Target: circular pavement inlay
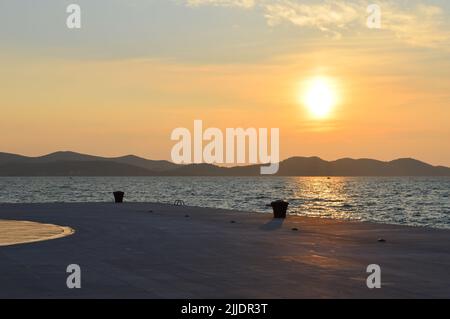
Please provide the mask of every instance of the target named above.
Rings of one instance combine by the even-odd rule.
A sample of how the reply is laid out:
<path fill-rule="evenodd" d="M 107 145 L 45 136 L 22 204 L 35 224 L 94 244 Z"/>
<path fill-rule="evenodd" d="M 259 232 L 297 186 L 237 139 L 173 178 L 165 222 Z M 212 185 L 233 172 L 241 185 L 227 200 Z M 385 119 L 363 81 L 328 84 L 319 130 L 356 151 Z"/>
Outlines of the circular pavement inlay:
<path fill-rule="evenodd" d="M 72 228 L 50 224 L 45 224 L 36 222 L 9 220 L 0 220 L 0 246 L 5 246 L 35 242 L 55 239 L 71 235 L 75 232 Z"/>

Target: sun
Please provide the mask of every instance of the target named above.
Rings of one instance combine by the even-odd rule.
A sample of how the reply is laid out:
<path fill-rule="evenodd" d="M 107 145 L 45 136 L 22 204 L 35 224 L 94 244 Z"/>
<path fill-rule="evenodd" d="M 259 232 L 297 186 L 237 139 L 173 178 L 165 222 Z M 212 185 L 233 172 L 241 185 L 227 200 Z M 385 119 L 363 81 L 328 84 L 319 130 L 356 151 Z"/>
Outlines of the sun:
<path fill-rule="evenodd" d="M 325 77 L 315 77 L 307 80 L 300 94 L 300 102 L 305 106 L 313 117 L 319 119 L 323 119 L 329 117 L 333 109 L 337 103 L 337 99 L 336 86 L 333 80 L 329 78 Z"/>

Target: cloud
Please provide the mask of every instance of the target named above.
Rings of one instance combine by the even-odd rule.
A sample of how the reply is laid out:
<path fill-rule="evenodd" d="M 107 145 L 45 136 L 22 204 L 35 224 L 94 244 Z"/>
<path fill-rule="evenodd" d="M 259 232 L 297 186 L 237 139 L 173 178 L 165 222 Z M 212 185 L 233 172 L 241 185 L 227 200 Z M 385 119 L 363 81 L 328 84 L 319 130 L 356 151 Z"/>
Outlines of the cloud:
<path fill-rule="evenodd" d="M 413 45 L 433 47 L 447 42 L 450 38 L 449 27 L 446 23 L 445 13 L 440 7 L 431 5 L 419 4 L 407 10 L 402 10 L 397 6 L 391 2 L 385 2 L 382 8 L 382 25 L 384 29 L 392 31 L 398 38 Z"/>
<path fill-rule="evenodd" d="M 359 7 L 353 4 L 347 3 L 340 1 L 326 1 L 319 4 L 309 4 L 293 1 L 285 0 L 287 1 L 267 2 L 264 4 L 265 16 L 269 25 L 274 26 L 283 22 L 289 22 L 295 25 L 303 27 L 314 27 L 326 32 L 332 28 L 344 28 L 361 17 L 361 12 Z"/>
<path fill-rule="evenodd" d="M 266 18 L 269 25 L 274 26 L 278 24 L 288 22 L 300 27 L 315 28 L 335 35 L 340 37 L 345 31 L 366 29 L 366 20 L 368 16 L 366 9 L 372 3 L 379 4 L 381 11 L 382 30 L 390 31 L 398 38 L 408 43 L 420 46 L 434 46 L 447 41 L 449 37 L 448 28 L 445 24 L 445 12 L 437 6 L 420 3 L 406 7 L 402 7 L 392 0 L 376 1 L 345 1 L 330 0 L 319 3 L 307 3 L 289 0 L 267 1 L 264 5 Z"/>
<path fill-rule="evenodd" d="M 345 35 L 350 35 L 356 31 L 360 32 L 368 29 L 366 25 L 368 14 L 366 10 L 370 4 L 378 4 L 381 9 L 382 28 L 380 32 L 386 31 L 390 32 L 397 38 L 412 45 L 430 47 L 438 46 L 444 44 L 448 45 L 450 38 L 450 31 L 449 20 L 442 8 L 436 5 L 425 4 L 421 1 L 411 1 L 408 6 L 402 5 L 393 0 L 355 0 L 351 1 L 333 0 L 318 1 L 276 0 L 185 0 L 186 4 L 192 6 L 206 5 L 249 8 L 257 8 L 261 10 L 269 26 L 273 27 L 285 23 L 300 27 L 318 30 L 334 37 L 339 38 Z"/>
<path fill-rule="evenodd" d="M 190 6 L 213 5 L 211 6 L 235 7 L 248 8 L 254 7 L 256 3 L 255 0 L 186 0 L 187 5 Z"/>

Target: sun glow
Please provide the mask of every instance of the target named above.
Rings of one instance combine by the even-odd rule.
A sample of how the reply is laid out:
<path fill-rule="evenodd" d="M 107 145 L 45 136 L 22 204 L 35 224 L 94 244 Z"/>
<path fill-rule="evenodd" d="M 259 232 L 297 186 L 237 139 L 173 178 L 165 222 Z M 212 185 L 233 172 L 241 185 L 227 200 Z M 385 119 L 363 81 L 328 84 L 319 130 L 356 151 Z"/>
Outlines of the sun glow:
<path fill-rule="evenodd" d="M 316 78 L 309 79 L 306 83 L 303 90 L 302 89 L 299 97 L 300 101 L 308 110 L 313 117 L 318 119 L 322 119 L 330 116 L 331 112 L 337 103 L 337 99 L 336 86 L 334 83 L 334 81 L 329 78 L 323 77 L 314 77 Z"/>

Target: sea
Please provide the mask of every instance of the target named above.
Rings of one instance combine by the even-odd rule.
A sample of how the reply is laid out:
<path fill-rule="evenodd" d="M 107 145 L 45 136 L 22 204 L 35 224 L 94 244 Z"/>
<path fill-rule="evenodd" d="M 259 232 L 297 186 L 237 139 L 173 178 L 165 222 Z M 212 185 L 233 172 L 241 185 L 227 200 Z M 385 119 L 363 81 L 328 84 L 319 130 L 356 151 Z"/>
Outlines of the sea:
<path fill-rule="evenodd" d="M 264 213 L 271 213 L 271 208 L 267 206 L 271 201 L 281 199 L 289 201 L 289 213 L 302 216 L 367 221 L 382 223 L 450 229 L 450 177 L 0 177 L 0 203 L 100 202 L 108 202 L 113 201 L 112 191 L 125 191 L 125 202 L 157 202 L 173 204 L 175 200 L 183 200 L 186 205 L 240 210 Z"/>

